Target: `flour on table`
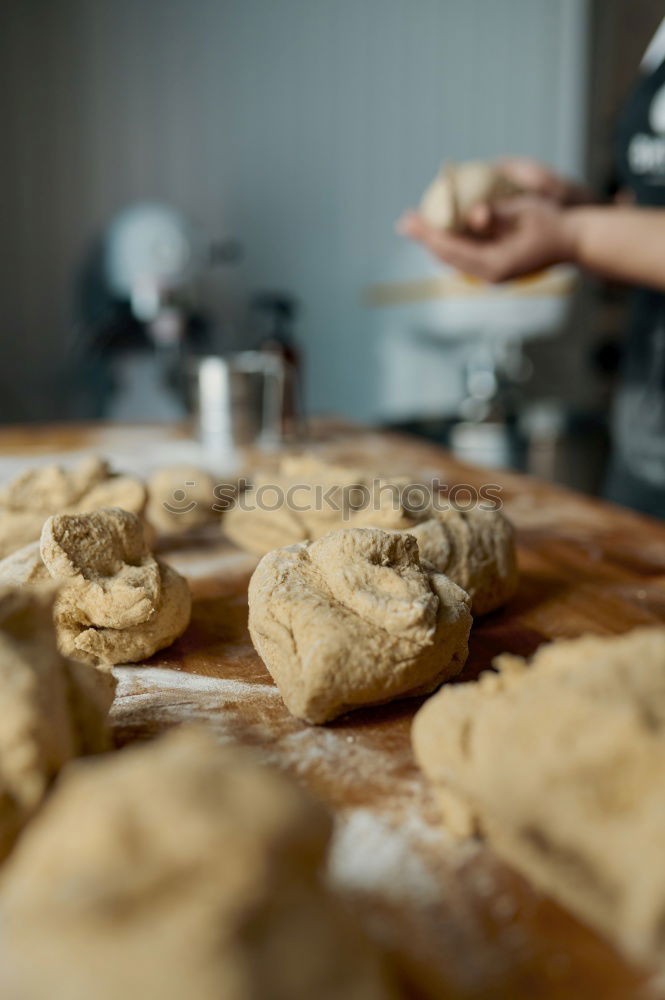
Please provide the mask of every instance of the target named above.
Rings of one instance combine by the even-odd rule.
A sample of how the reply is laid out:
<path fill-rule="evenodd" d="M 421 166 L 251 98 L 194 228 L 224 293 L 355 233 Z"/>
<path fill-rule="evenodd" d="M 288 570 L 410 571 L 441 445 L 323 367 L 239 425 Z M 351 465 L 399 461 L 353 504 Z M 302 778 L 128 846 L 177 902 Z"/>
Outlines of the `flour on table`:
<path fill-rule="evenodd" d="M 162 701 L 172 693 L 185 692 L 218 695 L 221 703 L 259 697 L 278 698 L 278 691 L 273 685 L 248 683 L 235 679 L 214 677 L 155 667 L 118 666 L 112 671 L 118 682 L 116 693 L 116 699 L 140 698 L 148 702 Z"/>
<path fill-rule="evenodd" d="M 415 814 L 400 823 L 391 823 L 389 819 L 368 809 L 360 808 L 349 812 L 338 821 L 328 860 L 329 876 L 333 885 L 343 890 L 375 892 L 392 899 L 435 903 L 440 897 L 440 887 L 417 848 L 417 840 L 422 839 L 440 844 L 445 839 L 439 832 L 429 827 Z"/>

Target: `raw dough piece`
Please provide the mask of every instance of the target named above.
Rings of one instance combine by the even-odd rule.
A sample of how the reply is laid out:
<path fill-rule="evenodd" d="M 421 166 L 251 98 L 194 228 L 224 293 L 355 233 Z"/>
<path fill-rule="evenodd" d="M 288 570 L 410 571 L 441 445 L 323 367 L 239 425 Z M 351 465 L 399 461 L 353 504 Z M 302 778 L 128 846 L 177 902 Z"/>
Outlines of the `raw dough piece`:
<path fill-rule="evenodd" d="M 224 520 L 223 529 L 227 537 L 242 548 L 262 555 L 274 549 L 310 539 L 321 538 L 332 530 L 348 526 L 374 526 L 389 530 L 405 529 L 426 515 L 422 512 L 414 513 L 400 500 L 403 489 L 411 483 L 406 477 L 383 478 L 371 471 L 327 463 L 317 456 L 306 454 L 299 456 L 288 456 L 283 459 L 276 474 L 261 474 L 256 479 L 254 489 L 245 494 L 240 504 L 229 511 Z M 263 508 L 257 504 L 257 490 L 263 489 Z M 283 503 L 275 509 L 265 509 L 274 506 L 281 497 Z M 397 491 L 397 499 L 393 500 L 390 490 Z"/>
<path fill-rule="evenodd" d="M 94 663 L 136 662 L 171 644 L 188 627 L 191 611 L 191 596 L 186 580 L 168 565 L 155 559 L 147 548 L 140 519 L 127 511 L 111 508 L 85 515 L 55 515 L 46 522 L 42 531 L 40 551 L 45 566 L 52 578 L 63 584 L 55 604 L 55 619 L 60 649 L 67 655 Z"/>
<path fill-rule="evenodd" d="M 107 463 L 98 456 L 83 459 L 76 467 L 68 468 L 56 465 L 31 467 L 27 469 L 12 481 L 7 487 L 0 491 L 0 506 L 10 510 L 32 510 L 47 515 L 55 510 L 66 509 L 77 502 L 92 489 L 108 478 L 110 474 Z"/>
<path fill-rule="evenodd" d="M 44 525 L 40 543 L 30 545 L 0 562 L 0 582 L 26 586 L 47 578 L 60 584 L 54 612 L 59 648 L 64 655 L 95 664 L 139 662 L 172 643 L 188 627 L 191 611 L 191 596 L 186 580 L 168 565 L 154 558 L 147 548 L 142 521 L 135 515 L 116 507 L 85 514 L 60 514 L 49 518 Z"/>
<path fill-rule="evenodd" d="M 291 714 L 312 723 L 323 723 L 351 709 L 426 693 L 460 671 L 465 661 L 471 620 L 468 595 L 455 584 L 419 560 L 417 544 L 409 535 L 370 528 L 338 530 L 315 542 L 296 545 L 270 552 L 260 562 L 249 584 L 249 630 L 254 645 L 272 675 Z"/>
<path fill-rule="evenodd" d="M 118 506 L 138 514 L 142 513 L 147 499 L 146 489 L 140 481 L 131 477 L 111 474 L 108 464 L 97 455 L 83 460 L 72 469 L 56 465 L 27 469 L 0 492 L 0 559 L 39 539 L 42 526 L 47 517 L 58 512 L 86 512 L 108 506 Z"/>
<path fill-rule="evenodd" d="M 40 542 L 36 541 L 29 544 L 1 560 L 0 561 L 0 586 L 23 586 L 27 584 L 35 584 L 50 581 L 50 576 L 42 560 L 40 549 Z"/>
<path fill-rule="evenodd" d="M 462 836 L 480 829 L 504 858 L 554 897 L 639 959 L 662 962 L 665 895 L 662 858 L 665 825 L 665 628 L 640 628 L 620 637 L 590 637 L 554 642 L 540 648 L 528 666 L 522 658 L 506 654 L 494 661 L 500 674 L 484 673 L 478 682 L 449 686 L 426 703 L 413 722 L 413 742 L 417 760 L 439 793 L 444 819 Z"/>
<path fill-rule="evenodd" d="M 476 616 L 486 614 L 507 602 L 517 590 L 518 576 L 513 526 L 500 511 L 486 511 L 477 508 L 466 512 L 451 509 L 446 511 L 434 511 L 429 519 L 408 529 L 418 542 L 420 556 L 432 564 L 438 572 L 445 574 L 470 594 L 472 602 L 472 613 Z"/>
<path fill-rule="evenodd" d="M 491 162 L 478 160 L 464 162 L 460 164 L 445 163 L 422 197 L 419 209 L 421 215 L 435 228 L 463 233 L 470 210 L 479 203 L 492 203 L 519 193 L 520 189 L 500 172 Z"/>
<path fill-rule="evenodd" d="M 396 530 L 412 531 L 413 526 L 430 516 L 431 497 L 425 484 L 418 484 L 411 478 L 401 476 L 387 477 L 377 476 L 373 478 L 367 473 L 367 491 L 363 497 L 363 503 L 353 513 L 348 524 L 353 527 L 374 527 L 389 531 Z"/>
<path fill-rule="evenodd" d="M 0 860 L 7 854 L 21 829 L 42 801 L 50 783 L 65 762 L 79 754 L 107 750 L 110 746 L 107 718 L 115 687 L 112 676 L 82 665 L 65 661 L 57 651 L 52 616 L 53 591 L 50 587 L 23 589 L 0 586 Z"/>
<path fill-rule="evenodd" d="M 189 729 L 169 734 L 150 744 L 125 749 L 98 763 L 70 767 L 40 816 L 25 835 L 4 870 L 0 892 L 0 993 L 25 1000 L 51 1000 L 55 995 L 72 1000 L 120 1000 L 125 997 L 212 1000 L 386 1000 L 390 994 L 378 960 L 356 926 L 323 887 L 320 874 L 331 825 L 325 813 L 286 777 L 258 765 L 248 753 L 219 747 L 204 730 Z"/>
<path fill-rule="evenodd" d="M 334 528 L 341 527 L 348 518 L 353 507 L 353 493 L 363 479 L 358 469 L 327 464 L 315 456 L 305 455 L 284 457 L 277 472 L 257 474 L 254 478 L 254 485 L 226 515 L 223 522 L 223 531 L 237 546 L 261 555 L 273 549 L 326 534 Z"/>
<path fill-rule="evenodd" d="M 222 511 L 213 509 L 213 505 L 222 506 L 224 497 L 233 498 L 235 488 L 230 484 L 226 484 L 203 468 L 190 465 L 174 465 L 162 468 L 153 473 L 148 482 L 149 499 L 146 514 L 148 520 L 160 534 L 174 535 L 182 534 L 219 519 Z M 221 500 L 216 496 L 215 491 L 220 485 L 226 488 Z"/>
<path fill-rule="evenodd" d="M 254 505 L 256 501 L 256 491 L 247 492 L 242 503 L 252 507 L 234 506 L 225 517 L 222 523 L 222 529 L 225 536 L 240 548 L 258 555 L 262 555 L 274 549 L 307 539 L 307 529 L 296 513 L 284 507 L 273 510 L 263 509 Z M 269 502 L 273 504 L 272 493 Z"/>

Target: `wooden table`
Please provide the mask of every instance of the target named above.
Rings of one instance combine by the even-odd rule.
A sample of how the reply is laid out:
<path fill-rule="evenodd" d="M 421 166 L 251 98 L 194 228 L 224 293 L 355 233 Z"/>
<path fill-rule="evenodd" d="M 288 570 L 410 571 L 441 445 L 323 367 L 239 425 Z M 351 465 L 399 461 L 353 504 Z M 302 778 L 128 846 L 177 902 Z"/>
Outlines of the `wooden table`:
<path fill-rule="evenodd" d="M 604 941 L 498 861 L 481 843 L 455 844 L 438 825 L 435 807 L 412 757 L 408 732 L 418 701 L 358 712 L 325 727 L 310 727 L 290 717 L 247 636 L 246 586 L 256 560 L 223 541 L 217 531 L 193 543 L 180 543 L 161 553 L 189 577 L 194 595 L 193 623 L 181 640 L 143 665 L 117 668 L 119 686 L 112 718 L 118 744 L 145 738 L 184 721 L 201 720 L 213 727 L 220 740 L 250 744 L 268 762 L 290 772 L 334 812 L 337 824 L 328 866 L 330 877 L 391 956 L 407 997 L 524 1000 L 550 998 L 618 1000 L 635 996 L 648 974 L 629 965 Z M 332 459 L 478 487 L 489 482 L 501 485 L 506 511 L 518 528 L 521 580 L 518 593 L 506 608 L 475 623 L 472 633 L 469 661 L 460 680 L 475 678 L 503 650 L 529 656 L 545 640 L 563 636 L 621 633 L 634 626 L 665 621 L 665 526 L 627 511 L 511 473 L 476 469 L 460 464 L 439 448 L 410 438 L 360 430 L 329 422 L 316 425 L 312 448 Z M 31 455 L 107 444 L 108 435 L 92 428 L 11 429 L 0 432 L 0 455 Z"/>

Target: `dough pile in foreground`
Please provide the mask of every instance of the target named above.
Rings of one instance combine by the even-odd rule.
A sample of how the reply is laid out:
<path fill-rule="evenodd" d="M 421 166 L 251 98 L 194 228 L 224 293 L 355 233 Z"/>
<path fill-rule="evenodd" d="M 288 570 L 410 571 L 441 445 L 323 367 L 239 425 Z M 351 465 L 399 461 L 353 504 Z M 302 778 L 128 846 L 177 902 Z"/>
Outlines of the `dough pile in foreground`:
<path fill-rule="evenodd" d="M 149 744 L 122 750 L 97 763 L 70 768 L 7 862 L 0 878 L 0 994 L 7 1000 L 50 1000 L 55 996 L 76 1000 L 121 1000 L 126 997 L 210 1000 L 384 1000 L 394 997 L 379 960 L 350 915 L 323 886 L 321 871 L 331 826 L 327 814 L 285 777 L 256 763 L 247 751 L 222 748 L 203 730 L 192 728 L 168 734 Z"/>
<path fill-rule="evenodd" d="M 498 673 L 485 673 L 478 681 L 444 688 L 424 705 L 413 723 L 413 744 L 417 760 L 434 786 L 447 827 L 462 836 L 481 831 L 501 856 L 586 921 L 616 941 L 634 958 L 663 965 L 665 800 L 665 627 L 640 628 L 620 637 L 584 637 L 541 646 L 530 663 L 508 653 L 497 658 Z"/>
<path fill-rule="evenodd" d="M 39 806 L 60 769 L 75 756 L 107 750 L 112 745 L 106 718 L 114 696 L 115 682 L 111 675 L 63 658 L 57 649 L 52 614 L 53 592 L 51 587 L 23 588 L 0 586 L 0 861 L 8 853 L 20 831 Z"/>

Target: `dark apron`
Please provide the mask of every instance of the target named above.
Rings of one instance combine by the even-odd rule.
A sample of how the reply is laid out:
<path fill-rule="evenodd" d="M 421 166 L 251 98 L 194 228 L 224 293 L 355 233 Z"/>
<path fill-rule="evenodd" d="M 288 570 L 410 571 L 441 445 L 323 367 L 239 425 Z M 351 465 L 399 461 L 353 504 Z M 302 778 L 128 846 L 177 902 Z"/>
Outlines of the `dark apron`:
<path fill-rule="evenodd" d="M 617 395 L 614 412 L 614 460 L 608 483 L 607 496 L 615 501 L 661 517 L 665 517 L 665 294 L 646 288 L 638 288 L 635 293 L 625 348 L 622 386 Z M 626 104 L 617 129 L 618 167 L 621 181 L 633 192 L 637 205 L 665 208 L 665 60 L 653 73 L 641 77 Z M 663 265 L 665 269 L 665 212 L 663 218 Z"/>

